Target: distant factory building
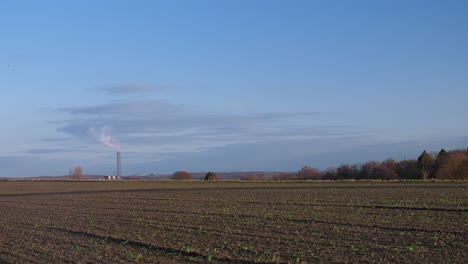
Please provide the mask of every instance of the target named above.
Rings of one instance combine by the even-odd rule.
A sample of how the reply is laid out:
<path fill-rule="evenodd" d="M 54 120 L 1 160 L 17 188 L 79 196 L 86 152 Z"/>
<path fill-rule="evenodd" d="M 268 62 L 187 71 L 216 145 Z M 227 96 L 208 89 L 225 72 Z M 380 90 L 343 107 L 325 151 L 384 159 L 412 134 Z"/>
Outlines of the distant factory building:
<path fill-rule="evenodd" d="M 104 176 L 104 179 L 107 180 L 116 180 L 120 179 L 120 177 L 118 176 L 111 175 L 113 176 Z"/>

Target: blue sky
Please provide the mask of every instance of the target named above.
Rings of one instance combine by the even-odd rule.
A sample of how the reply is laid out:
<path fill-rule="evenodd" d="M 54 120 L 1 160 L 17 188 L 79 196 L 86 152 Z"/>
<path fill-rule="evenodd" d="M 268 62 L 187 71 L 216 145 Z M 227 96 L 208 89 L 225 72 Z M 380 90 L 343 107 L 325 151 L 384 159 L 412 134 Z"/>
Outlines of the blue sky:
<path fill-rule="evenodd" d="M 120 140 L 124 173 L 171 173 L 176 170 L 209 171 L 283 170 L 294 171 L 305 165 L 321 168 L 371 160 L 416 158 L 422 150 L 436 151 L 442 148 L 465 148 L 468 144 L 468 1 L 262 1 L 258 0 L 194 1 L 7 1 L 0 1 L 0 118 L 2 125 L 0 132 L 0 176 L 64 175 L 74 165 L 81 165 L 86 173 L 112 174 L 115 166 L 115 151 L 99 142 L 97 133 Z"/>

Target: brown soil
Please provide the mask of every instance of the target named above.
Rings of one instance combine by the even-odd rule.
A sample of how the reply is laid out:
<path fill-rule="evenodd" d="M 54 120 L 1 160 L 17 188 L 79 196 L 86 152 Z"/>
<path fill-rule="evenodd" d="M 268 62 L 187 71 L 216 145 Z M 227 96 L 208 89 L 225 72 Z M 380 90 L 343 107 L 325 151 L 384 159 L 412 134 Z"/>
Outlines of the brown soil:
<path fill-rule="evenodd" d="M 468 263 L 468 183 L 387 182 L 287 183 L 203 182 L 163 182 L 159 181 L 137 182 L 19 182 L 0 182 L 0 263 L 126 263 L 130 262 L 157 263 L 358 263 L 394 262 L 415 263 Z"/>

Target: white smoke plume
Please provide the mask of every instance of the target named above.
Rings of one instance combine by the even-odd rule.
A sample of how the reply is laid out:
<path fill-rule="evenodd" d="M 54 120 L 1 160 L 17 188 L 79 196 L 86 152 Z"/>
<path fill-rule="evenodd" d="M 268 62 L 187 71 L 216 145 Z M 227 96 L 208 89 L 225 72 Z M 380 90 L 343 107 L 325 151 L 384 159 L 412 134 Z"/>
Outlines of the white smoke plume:
<path fill-rule="evenodd" d="M 104 126 L 99 128 L 91 127 L 88 130 L 89 134 L 94 138 L 98 140 L 104 145 L 113 149 L 118 152 L 122 151 L 121 150 L 121 146 L 119 141 L 111 135 L 111 129 L 108 127 Z"/>

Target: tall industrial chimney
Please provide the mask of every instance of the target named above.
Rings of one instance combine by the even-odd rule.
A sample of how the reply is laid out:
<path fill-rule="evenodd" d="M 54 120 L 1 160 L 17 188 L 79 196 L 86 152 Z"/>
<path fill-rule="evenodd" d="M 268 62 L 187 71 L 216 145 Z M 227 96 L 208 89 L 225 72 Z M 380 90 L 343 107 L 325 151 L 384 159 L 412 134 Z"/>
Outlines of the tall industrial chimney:
<path fill-rule="evenodd" d="M 121 153 L 119 150 L 117 153 L 117 170 L 116 175 L 118 178 L 121 177 Z"/>

